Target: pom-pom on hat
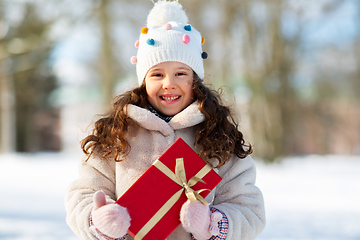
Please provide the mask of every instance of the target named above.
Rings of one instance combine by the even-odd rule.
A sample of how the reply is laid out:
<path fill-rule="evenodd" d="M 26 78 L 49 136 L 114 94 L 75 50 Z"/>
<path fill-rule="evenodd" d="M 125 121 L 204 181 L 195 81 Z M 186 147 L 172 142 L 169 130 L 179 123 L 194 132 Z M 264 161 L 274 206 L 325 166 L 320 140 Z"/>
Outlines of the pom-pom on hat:
<path fill-rule="evenodd" d="M 136 65 L 137 74 L 139 85 L 141 85 L 149 69 L 158 64 L 164 62 L 174 61 L 183 63 L 192 68 L 202 80 L 204 77 L 204 72 L 203 59 L 205 54 L 202 51 L 201 45 L 203 44 L 204 40 L 199 32 L 192 26 L 188 22 L 188 18 L 180 3 L 177 1 L 172 1 L 160 0 L 155 3 L 147 18 L 147 26 L 141 29 L 141 33 L 139 39 L 135 44 L 138 49 L 137 56 L 131 58 L 131 62 Z"/>

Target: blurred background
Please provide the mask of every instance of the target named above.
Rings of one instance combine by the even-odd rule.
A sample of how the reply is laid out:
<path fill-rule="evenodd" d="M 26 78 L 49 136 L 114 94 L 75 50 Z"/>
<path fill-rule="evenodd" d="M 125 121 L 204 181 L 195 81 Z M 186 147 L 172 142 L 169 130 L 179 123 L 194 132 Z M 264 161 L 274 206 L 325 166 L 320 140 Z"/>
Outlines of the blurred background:
<path fill-rule="evenodd" d="M 260 239 L 360 239 L 360 205 L 354 201 L 360 202 L 360 93 L 360 0 L 180 0 L 189 17 L 189 22 L 207 39 L 202 49 L 210 55 L 205 62 L 205 82 L 217 89 L 222 87 L 227 104 L 231 105 L 239 115 L 240 128 L 248 142 L 254 146 L 254 156 L 259 166 L 258 180 L 269 208 L 268 227 Z M 130 62 L 131 56 L 136 55 L 135 43 L 146 20 L 147 15 L 153 4 L 150 0 L 61 0 L 0 0 L 0 173 L 0 190 L 20 200 L 5 200 L 0 197 L 0 216 L 0 239 L 76 239 L 64 223 L 63 194 L 68 184 L 77 177 L 76 165 L 81 157 L 79 142 L 91 128 L 98 115 L 105 112 L 114 96 L 137 85 L 135 67 Z M 318 207 L 331 200 L 339 211 L 332 214 L 328 211 L 333 205 L 323 211 L 320 220 L 310 212 L 304 215 L 301 207 L 314 206 L 314 202 L 300 201 L 299 196 L 312 198 L 323 188 L 329 190 L 318 198 Z M 54 195 L 46 195 L 57 204 L 42 211 L 28 212 L 21 202 L 24 196 L 34 205 L 39 204 L 38 195 L 46 197 L 41 189 L 53 188 Z M 44 228 L 52 233 L 24 232 L 8 228 L 21 219 L 24 225 Z M 293 218 L 278 209 L 282 203 L 280 195 L 301 218 Z M 52 221 L 64 230 L 55 236 L 52 227 L 41 225 L 40 221 Z M 32 179 L 29 195 L 23 195 L 25 179 Z M 304 186 L 304 174 L 308 185 L 312 190 L 300 188 L 298 193 L 294 195 L 294 185 Z M 327 222 L 333 218 L 341 219 L 345 226 Z M 345 211 L 338 206 L 347 206 L 346 215 L 338 216 Z M 330 185 L 315 185 L 326 180 Z M 48 175 L 56 169 L 56 174 Z M 344 199 L 336 199 L 340 194 Z M 299 201 L 295 204 L 294 197 Z"/>

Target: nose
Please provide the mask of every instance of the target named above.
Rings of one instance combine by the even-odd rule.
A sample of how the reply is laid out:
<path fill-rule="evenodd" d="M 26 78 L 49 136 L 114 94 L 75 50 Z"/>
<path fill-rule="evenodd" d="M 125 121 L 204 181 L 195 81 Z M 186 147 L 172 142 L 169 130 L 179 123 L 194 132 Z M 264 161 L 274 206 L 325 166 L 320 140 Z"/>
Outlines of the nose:
<path fill-rule="evenodd" d="M 163 89 L 175 89 L 176 87 L 176 83 L 174 77 L 170 76 L 166 76 L 163 80 Z"/>

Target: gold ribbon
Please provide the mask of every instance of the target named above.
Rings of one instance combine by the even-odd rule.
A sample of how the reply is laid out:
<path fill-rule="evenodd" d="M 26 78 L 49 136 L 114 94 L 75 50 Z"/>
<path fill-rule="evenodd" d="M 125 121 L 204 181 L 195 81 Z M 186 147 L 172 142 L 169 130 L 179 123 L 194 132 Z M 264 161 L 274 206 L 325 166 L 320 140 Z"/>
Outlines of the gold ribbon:
<path fill-rule="evenodd" d="M 195 185 L 198 181 L 205 183 L 202 179 L 211 169 L 211 167 L 209 165 L 205 165 L 204 170 L 204 172 L 201 172 L 203 169 L 194 176 L 187 182 L 186 178 L 185 169 L 184 165 L 183 158 L 177 158 L 176 161 L 175 175 L 176 175 L 178 182 L 185 189 L 185 193 L 187 197 L 191 202 L 195 202 L 198 200 L 204 204 L 209 205 L 203 197 L 200 194 L 198 194 L 208 189 L 203 189 L 196 191 L 194 191 L 191 187 Z M 210 170 L 206 167 L 207 166 L 210 168 Z"/>
<path fill-rule="evenodd" d="M 183 192 L 184 190 L 188 199 L 192 202 L 199 200 L 205 205 L 209 205 L 205 199 L 199 194 L 207 189 L 202 189 L 195 192 L 191 187 L 195 185 L 199 181 L 204 183 L 205 182 L 201 179 L 213 169 L 207 164 L 194 176 L 187 182 L 186 176 L 183 158 L 177 158 L 176 161 L 175 173 L 171 171 L 168 167 L 158 160 L 155 161 L 153 165 L 157 168 L 176 183 L 183 187 L 173 195 L 153 216 L 140 230 L 135 236 L 133 240 L 139 240 L 143 239 L 146 235 L 159 221 L 171 208 L 178 200 Z"/>

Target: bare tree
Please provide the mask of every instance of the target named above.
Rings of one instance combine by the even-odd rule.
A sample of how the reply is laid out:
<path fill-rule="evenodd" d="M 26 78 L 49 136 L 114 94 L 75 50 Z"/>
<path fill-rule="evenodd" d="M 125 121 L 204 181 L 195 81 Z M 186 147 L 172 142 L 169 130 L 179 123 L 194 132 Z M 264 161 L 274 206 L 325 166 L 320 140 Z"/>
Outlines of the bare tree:
<path fill-rule="evenodd" d="M 96 15 L 99 23 L 101 43 L 100 50 L 99 58 L 100 62 L 100 78 L 102 89 L 103 99 L 106 106 L 110 103 L 113 97 L 113 93 L 117 75 L 115 66 L 117 63 L 113 53 L 113 45 L 114 47 L 112 32 L 112 26 L 113 22 L 109 13 L 109 11 L 111 0 L 101 0 L 99 6 L 96 10 Z"/>
<path fill-rule="evenodd" d="M 13 150 L 20 151 L 59 150 L 60 147 L 59 138 L 56 134 L 58 126 L 58 113 L 56 109 L 51 109 L 48 100 L 48 96 L 55 87 L 56 82 L 48 68 L 46 61 L 53 43 L 47 36 L 47 32 L 52 24 L 52 20 L 45 20 L 39 17 L 36 5 L 32 3 L 24 3 L 23 7 L 24 11 L 23 18 L 15 25 L 8 24 L 8 31 L 1 41 L 2 57 L 2 68 L 7 62 L 6 71 L 1 74 L 2 84 L 2 101 L 3 106 L 1 114 L 3 120 L 1 131 L 5 139 L 2 143 L 2 147 L 11 139 L 16 139 L 16 146 L 7 148 Z M 16 100 L 11 103 L 11 99 Z"/>
<path fill-rule="evenodd" d="M 0 74 L 0 93 L 0 153 L 6 153 L 11 152 L 15 150 L 15 142 L 14 135 L 15 137 L 14 119 L 14 113 L 13 90 L 8 72 L 8 68 L 9 62 L 8 57 L 9 57 L 5 47 L 7 42 L 4 38 L 8 30 L 8 25 L 5 21 L 3 14 L 4 8 L 3 3 L 4 2 L 0 1 Z"/>

